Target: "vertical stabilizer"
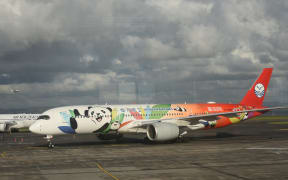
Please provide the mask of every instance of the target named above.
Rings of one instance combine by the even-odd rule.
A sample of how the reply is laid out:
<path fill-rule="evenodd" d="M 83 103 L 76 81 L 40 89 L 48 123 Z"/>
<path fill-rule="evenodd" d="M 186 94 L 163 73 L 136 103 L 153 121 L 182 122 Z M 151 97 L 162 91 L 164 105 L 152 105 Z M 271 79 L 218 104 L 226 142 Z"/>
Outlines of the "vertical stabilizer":
<path fill-rule="evenodd" d="M 262 72 L 253 85 L 248 91 L 240 103 L 240 104 L 244 105 L 253 106 L 262 106 L 263 101 L 266 94 L 266 93 L 270 79 L 272 74 L 273 68 L 264 68 Z"/>

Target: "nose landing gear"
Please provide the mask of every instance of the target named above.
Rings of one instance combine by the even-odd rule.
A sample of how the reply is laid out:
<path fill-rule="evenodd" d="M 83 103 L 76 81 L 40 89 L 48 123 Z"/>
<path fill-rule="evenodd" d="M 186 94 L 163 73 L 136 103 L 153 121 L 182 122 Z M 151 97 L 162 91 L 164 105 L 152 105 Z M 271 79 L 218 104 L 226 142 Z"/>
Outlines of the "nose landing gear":
<path fill-rule="evenodd" d="M 43 138 L 46 139 L 48 143 L 48 148 L 54 148 L 55 146 L 56 145 L 52 142 L 53 136 L 51 135 L 45 135 L 47 136 Z"/>

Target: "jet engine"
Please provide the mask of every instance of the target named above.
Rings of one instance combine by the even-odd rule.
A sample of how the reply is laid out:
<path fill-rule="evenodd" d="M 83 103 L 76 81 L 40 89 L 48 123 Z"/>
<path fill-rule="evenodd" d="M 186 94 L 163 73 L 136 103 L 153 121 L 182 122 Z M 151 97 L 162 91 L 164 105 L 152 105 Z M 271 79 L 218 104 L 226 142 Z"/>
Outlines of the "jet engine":
<path fill-rule="evenodd" d="M 179 128 L 177 125 L 169 123 L 153 123 L 155 124 L 148 125 L 147 128 L 147 136 L 150 141 L 166 141 L 176 139 L 179 135 Z"/>

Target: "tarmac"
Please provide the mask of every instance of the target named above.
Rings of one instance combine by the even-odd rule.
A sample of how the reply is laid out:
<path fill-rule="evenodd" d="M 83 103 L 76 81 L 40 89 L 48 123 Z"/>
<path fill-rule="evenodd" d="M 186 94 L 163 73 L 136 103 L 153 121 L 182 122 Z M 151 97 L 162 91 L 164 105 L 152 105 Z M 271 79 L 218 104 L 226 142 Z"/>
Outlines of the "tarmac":
<path fill-rule="evenodd" d="M 54 141 L 56 145 L 54 149 L 48 149 L 47 144 L 42 136 L 29 133 L 24 133 L 0 134 L 0 180 L 13 179 L 25 179 L 34 180 L 38 179 L 57 180 L 101 179 L 108 180 L 135 180 L 150 179 L 154 180 L 165 179 L 203 179 L 220 180 L 227 179 L 231 180 L 238 179 L 250 180 L 263 179 L 288 179 L 288 119 L 279 119 L 275 118 L 271 120 L 267 119 L 252 120 L 220 129 L 199 131 L 190 132 L 184 142 L 152 144 L 145 144 L 142 135 L 128 135 L 117 141 L 115 140 L 101 141 L 94 135 L 60 136 L 56 136 Z"/>

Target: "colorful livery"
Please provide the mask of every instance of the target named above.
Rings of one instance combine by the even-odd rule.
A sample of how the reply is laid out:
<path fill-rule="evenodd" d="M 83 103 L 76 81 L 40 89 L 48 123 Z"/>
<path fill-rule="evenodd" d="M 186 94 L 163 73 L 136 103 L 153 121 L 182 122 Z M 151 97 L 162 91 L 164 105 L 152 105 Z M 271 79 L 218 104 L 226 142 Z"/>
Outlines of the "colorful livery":
<path fill-rule="evenodd" d="M 50 147 L 54 146 L 51 141 L 53 135 L 94 133 L 104 135 L 113 132 L 120 134 L 131 133 L 147 133 L 147 138 L 151 141 L 163 141 L 175 139 L 183 136 L 189 131 L 204 129 L 217 128 L 223 127 L 243 121 L 253 117 L 258 116 L 270 110 L 277 109 L 281 109 L 286 107 L 277 107 L 269 108 L 262 106 L 263 101 L 265 96 L 272 73 L 273 68 L 265 68 L 239 104 L 220 104 L 211 102 L 206 104 L 152 104 L 130 105 L 91 105 L 67 106 L 51 109 L 43 113 L 47 118 L 39 120 L 30 127 L 30 131 L 35 133 L 47 135 Z"/>

